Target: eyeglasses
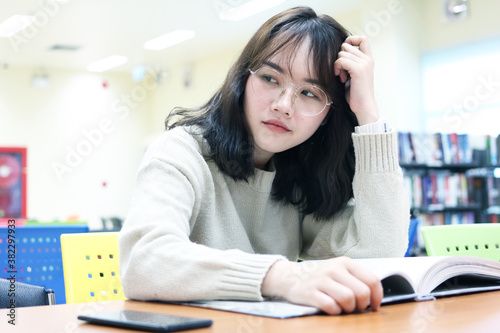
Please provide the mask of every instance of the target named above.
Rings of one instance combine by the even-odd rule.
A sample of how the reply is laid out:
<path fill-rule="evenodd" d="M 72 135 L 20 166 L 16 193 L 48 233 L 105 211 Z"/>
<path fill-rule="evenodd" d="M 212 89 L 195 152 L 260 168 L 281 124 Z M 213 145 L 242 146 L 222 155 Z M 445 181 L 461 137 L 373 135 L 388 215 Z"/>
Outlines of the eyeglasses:
<path fill-rule="evenodd" d="M 277 71 L 269 67 L 264 66 L 255 71 L 249 69 L 250 73 L 254 76 L 254 80 L 251 80 L 251 85 L 254 92 L 257 96 L 265 100 L 271 100 L 280 96 L 286 89 L 286 85 L 290 84 L 296 88 L 292 97 L 292 103 L 294 110 L 295 110 L 306 116 L 316 116 L 323 112 L 332 102 L 328 101 L 326 93 L 322 89 L 315 85 L 305 85 L 298 87 L 290 82 L 286 82 L 281 74 Z"/>

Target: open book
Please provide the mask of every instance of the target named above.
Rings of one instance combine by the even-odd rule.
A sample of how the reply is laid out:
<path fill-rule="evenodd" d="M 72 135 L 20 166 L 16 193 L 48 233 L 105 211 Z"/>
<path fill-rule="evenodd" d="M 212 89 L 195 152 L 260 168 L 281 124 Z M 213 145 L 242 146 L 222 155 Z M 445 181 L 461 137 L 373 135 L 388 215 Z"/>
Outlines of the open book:
<path fill-rule="evenodd" d="M 451 256 L 449 257 L 417 257 L 395 258 L 359 259 L 355 260 L 375 273 L 382 281 L 384 292 L 383 304 L 405 300 L 425 300 L 448 296 L 492 290 L 500 290 L 500 262 L 482 258 L 466 256 Z"/>
<path fill-rule="evenodd" d="M 454 295 L 495 290 L 500 290 L 500 262 L 482 258 L 463 256 L 452 256 L 448 257 L 418 257 L 357 259 L 355 260 L 372 271 L 381 279 L 384 290 L 384 297 L 382 304 L 404 301 L 419 301 Z M 273 299 L 260 302 L 234 301 L 211 301 L 175 302 L 180 304 L 276 318 L 286 318 L 316 314 L 320 312 L 317 308 L 292 304 L 282 300 Z"/>

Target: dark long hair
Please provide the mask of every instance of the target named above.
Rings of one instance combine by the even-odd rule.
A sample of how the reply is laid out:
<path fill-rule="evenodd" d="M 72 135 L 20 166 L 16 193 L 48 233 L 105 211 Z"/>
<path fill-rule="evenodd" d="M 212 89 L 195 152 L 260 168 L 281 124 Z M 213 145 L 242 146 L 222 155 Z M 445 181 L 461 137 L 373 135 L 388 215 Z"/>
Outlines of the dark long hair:
<path fill-rule="evenodd" d="M 354 173 L 355 158 L 351 134 L 357 121 L 345 98 L 345 87 L 334 74 L 333 66 L 342 44 L 349 34 L 337 21 L 326 15 L 318 16 L 310 7 L 297 7 L 285 11 L 273 17 L 263 24 L 247 44 L 236 62 L 230 70 L 222 86 L 205 105 L 197 109 L 175 108 L 166 119 L 165 125 L 167 129 L 185 125 L 199 125 L 201 133 L 210 146 L 209 158 L 213 159 L 222 172 L 237 180 L 247 180 L 254 172 L 254 144 L 244 114 L 243 102 L 246 82 L 249 76 L 249 69 L 256 69 L 275 54 L 284 50 L 294 50 L 306 41 L 310 44 L 309 58 L 313 62 L 316 76 L 332 102 L 324 122 L 310 138 L 301 144 L 286 151 L 274 154 L 273 159 L 276 170 L 276 174 L 273 184 L 273 195 L 276 200 L 297 206 L 303 214 L 314 214 L 317 219 L 328 219 L 344 208 L 353 195 L 352 184 Z"/>

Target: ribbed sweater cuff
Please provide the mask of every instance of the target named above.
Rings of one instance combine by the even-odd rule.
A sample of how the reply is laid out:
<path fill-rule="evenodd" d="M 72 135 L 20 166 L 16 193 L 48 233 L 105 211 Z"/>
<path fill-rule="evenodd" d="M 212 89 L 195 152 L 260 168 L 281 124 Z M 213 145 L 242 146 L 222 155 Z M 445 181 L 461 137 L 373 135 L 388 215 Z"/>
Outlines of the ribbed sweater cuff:
<path fill-rule="evenodd" d="M 352 134 L 352 135 L 356 158 L 356 172 L 379 173 L 388 172 L 392 172 L 399 169 L 398 150 L 398 145 L 396 132 L 387 132 L 389 133 L 367 134 Z"/>
<path fill-rule="evenodd" d="M 221 277 L 219 294 L 222 299 L 233 299 L 257 301 L 262 301 L 263 299 L 261 292 L 261 288 L 262 282 L 270 267 L 277 261 L 286 258 L 279 255 L 260 255 L 240 253 L 232 257 L 230 266 L 223 273 Z"/>

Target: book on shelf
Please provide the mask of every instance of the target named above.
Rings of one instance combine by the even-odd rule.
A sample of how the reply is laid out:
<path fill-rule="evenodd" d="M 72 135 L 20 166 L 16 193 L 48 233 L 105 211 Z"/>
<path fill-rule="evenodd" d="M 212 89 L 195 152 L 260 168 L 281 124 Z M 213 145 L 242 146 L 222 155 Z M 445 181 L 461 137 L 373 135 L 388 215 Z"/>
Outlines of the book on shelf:
<path fill-rule="evenodd" d="M 428 133 L 398 132 L 400 161 L 403 164 L 425 164 L 431 166 L 435 166 L 455 164 L 466 164 L 473 163 L 473 151 L 468 134 L 458 133 Z M 491 147 L 490 143 L 487 147 Z M 493 138 L 488 140 L 494 140 Z"/>
<path fill-rule="evenodd" d="M 452 256 L 448 257 L 418 257 L 354 259 L 359 263 L 376 274 L 382 282 L 384 292 L 383 305 L 398 302 L 403 302 L 433 300 L 437 297 L 444 297 L 462 294 L 500 290 L 500 262 L 483 258 L 464 256 Z M 178 304 L 276 318 L 288 318 L 318 314 L 320 310 L 314 307 L 292 304 L 282 299 L 268 299 L 262 302 L 242 301 L 207 301 L 173 302 Z"/>
<path fill-rule="evenodd" d="M 498 153 L 500 150 L 499 144 L 500 144 L 499 136 L 496 137 L 491 135 L 486 135 L 485 139 L 486 143 L 486 163 L 489 165 L 500 165 L 500 162 Z"/>
<path fill-rule="evenodd" d="M 496 138 L 497 155 L 497 163 L 495 164 L 500 165 L 500 136 L 499 134 Z"/>
<path fill-rule="evenodd" d="M 410 142 L 410 133 L 406 133 L 400 132 L 398 134 L 399 150 L 399 154 L 400 162 L 406 164 L 414 163 L 414 155 L 412 146 Z"/>
<path fill-rule="evenodd" d="M 427 207 L 430 205 L 439 205 L 445 208 L 451 208 L 459 206 L 464 207 L 470 204 L 469 196 L 472 195 L 473 188 L 470 188 L 470 182 L 465 173 L 456 173 L 442 170 L 423 172 L 420 170 L 413 170 L 404 173 L 404 185 L 409 197 L 412 207 Z"/>
<path fill-rule="evenodd" d="M 489 177 L 487 178 L 486 179 L 487 186 L 488 202 L 488 206 L 491 207 L 500 206 L 500 178 L 493 177 Z"/>
<path fill-rule="evenodd" d="M 454 212 L 450 211 L 436 212 L 427 212 L 424 214 L 419 214 L 418 218 L 421 226 L 447 225 L 466 224 L 472 224 L 476 222 L 476 218 L 474 212 L 465 210 L 466 211 L 458 211 Z M 421 246 L 425 245 L 422 242 Z"/>

